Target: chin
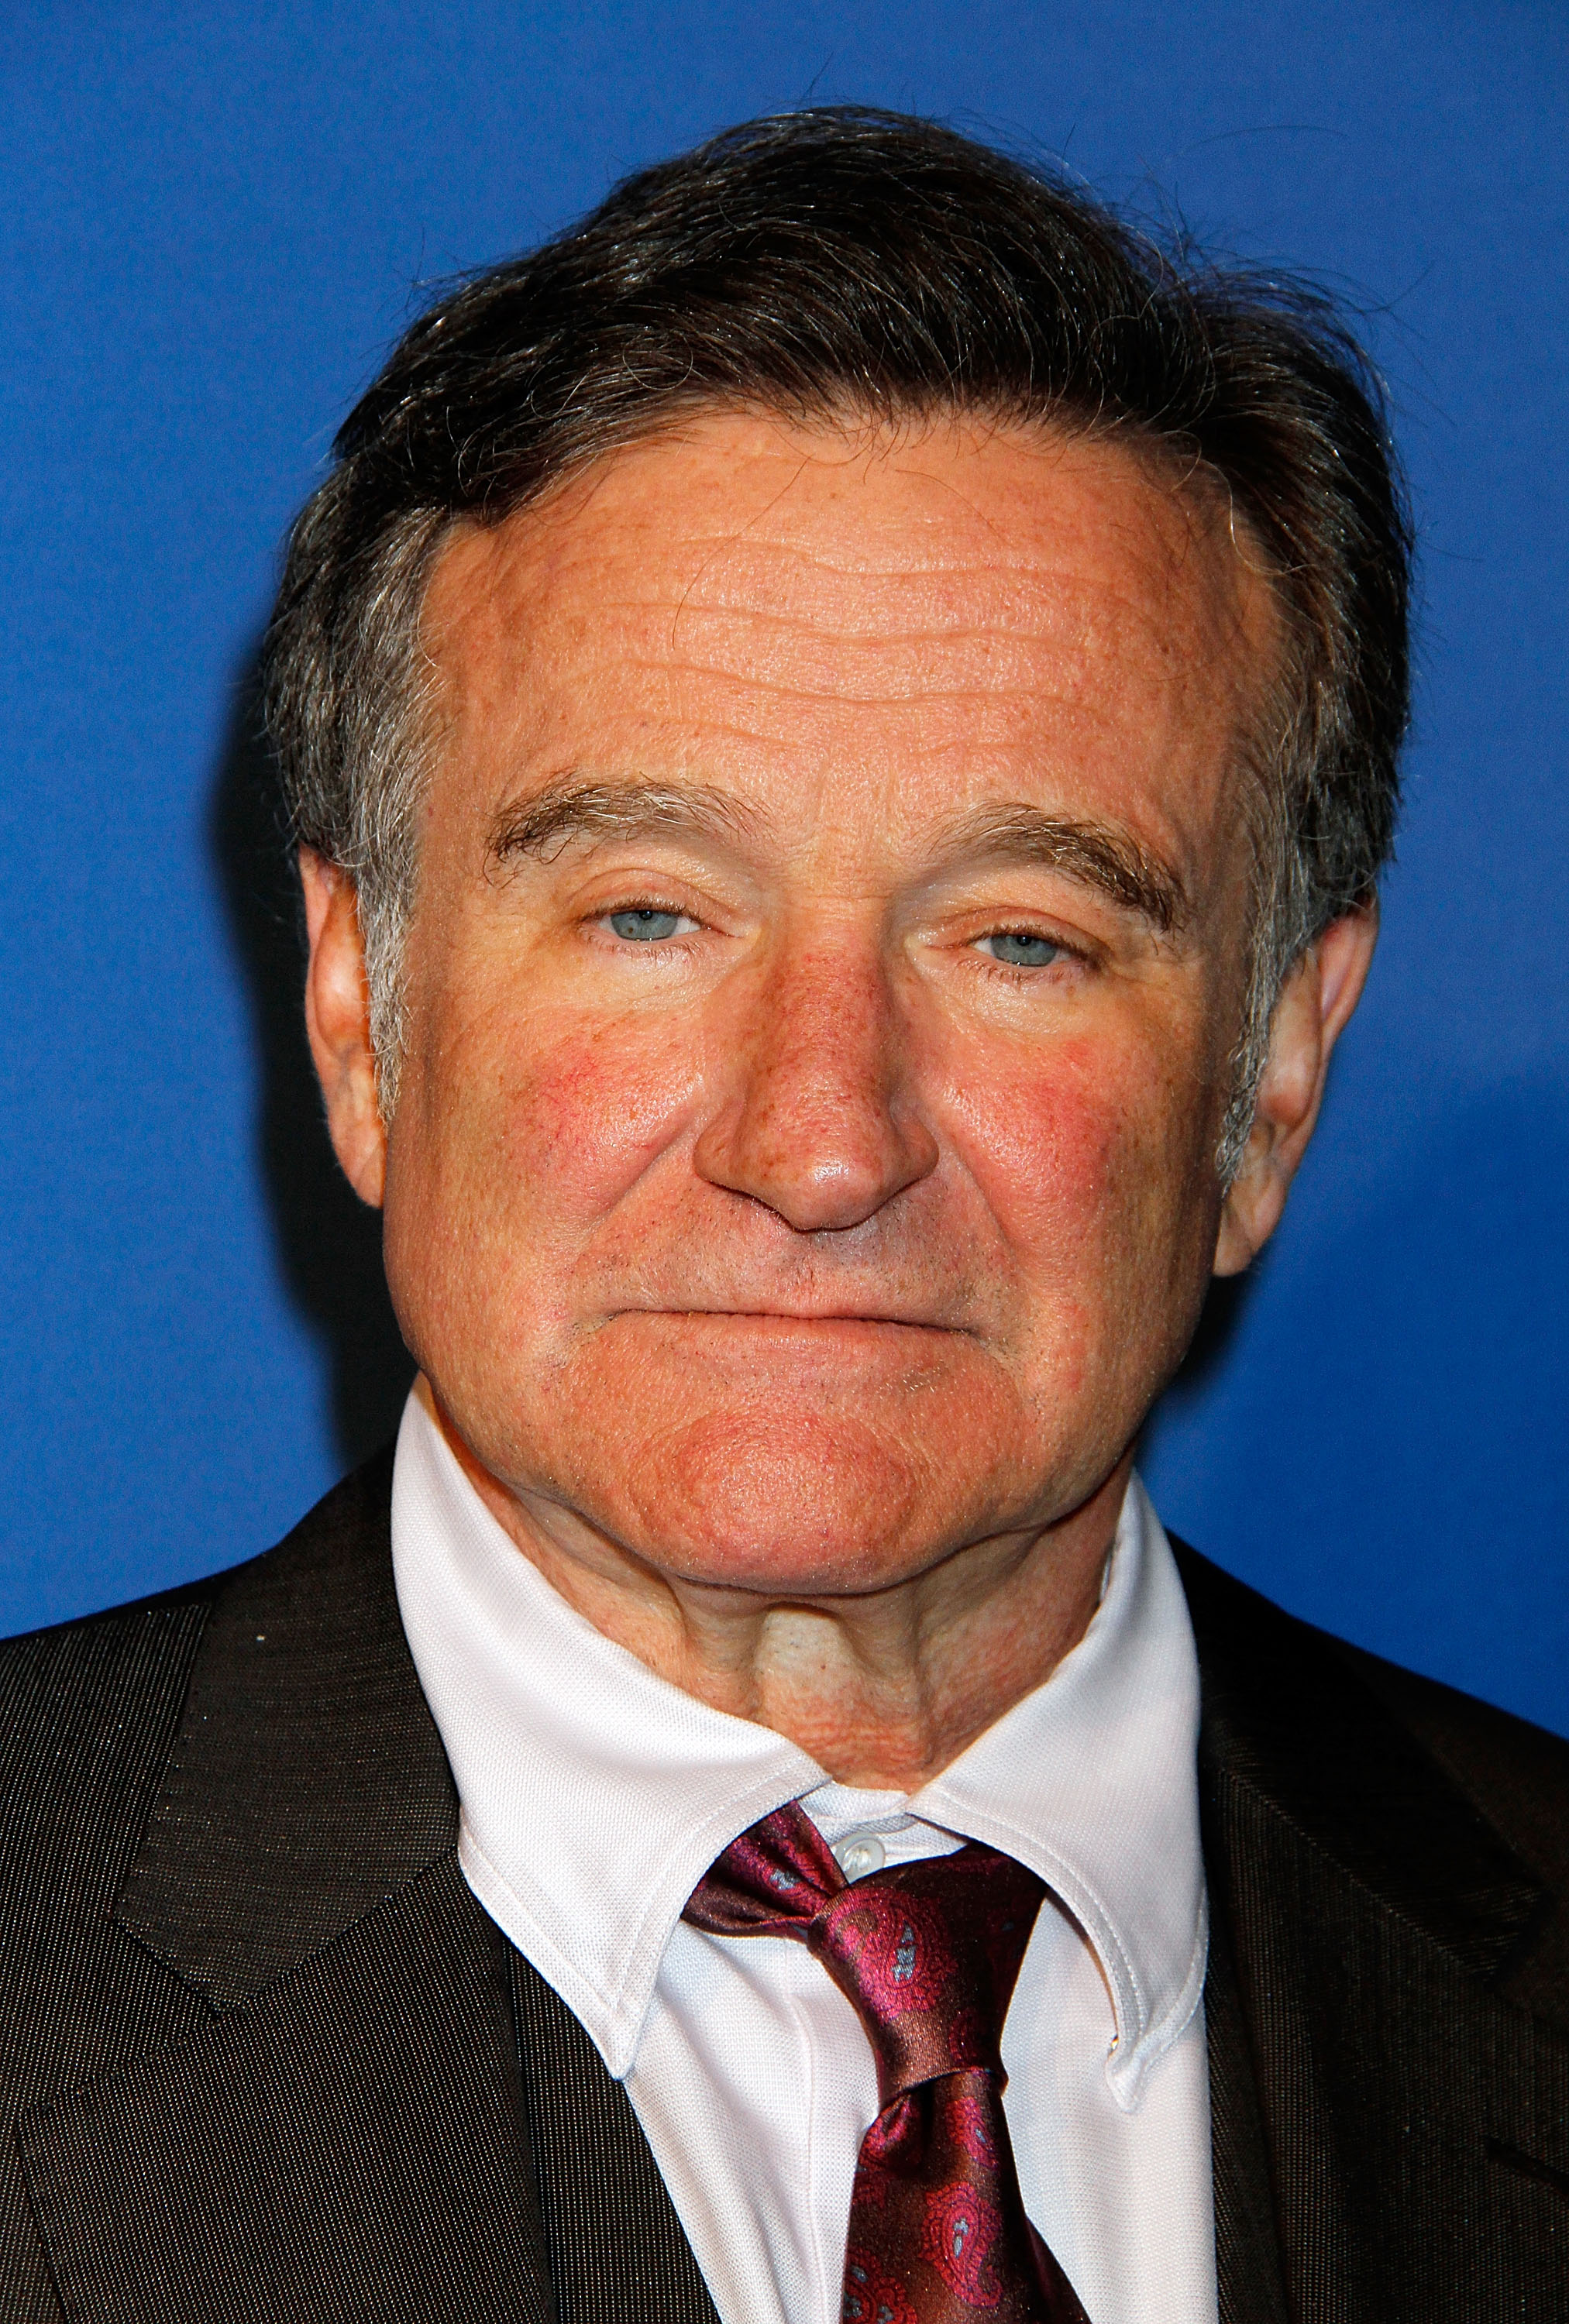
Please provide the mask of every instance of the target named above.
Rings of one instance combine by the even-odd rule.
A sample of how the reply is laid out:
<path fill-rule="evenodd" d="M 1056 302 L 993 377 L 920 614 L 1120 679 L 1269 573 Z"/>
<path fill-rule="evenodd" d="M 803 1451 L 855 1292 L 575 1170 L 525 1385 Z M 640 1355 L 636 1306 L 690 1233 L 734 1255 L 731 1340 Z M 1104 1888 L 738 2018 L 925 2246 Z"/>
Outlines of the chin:
<path fill-rule="evenodd" d="M 922 1462 L 863 1425 L 761 1415 L 697 1421 L 661 1439 L 655 1453 L 624 1480 L 614 1530 L 642 1554 L 689 1582 L 804 1595 L 871 1591 L 909 1579 L 941 1556 L 951 1544 L 954 1508 L 951 1479 L 942 1495 L 944 1525 L 935 1523 L 933 1479 Z"/>

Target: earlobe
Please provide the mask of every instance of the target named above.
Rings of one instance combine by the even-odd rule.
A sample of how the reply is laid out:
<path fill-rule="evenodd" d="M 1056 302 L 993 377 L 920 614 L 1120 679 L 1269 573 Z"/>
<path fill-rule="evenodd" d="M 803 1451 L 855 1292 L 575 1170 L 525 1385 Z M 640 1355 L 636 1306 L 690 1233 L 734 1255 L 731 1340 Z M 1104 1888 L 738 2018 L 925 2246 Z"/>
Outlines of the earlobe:
<path fill-rule="evenodd" d="M 374 1208 L 382 1204 L 385 1174 L 385 1134 L 378 1102 L 374 1056 L 370 1035 L 369 999 L 354 879 L 309 849 L 300 849 L 300 864 L 309 947 L 305 993 L 306 1027 L 337 1157 L 356 1194 Z"/>
<path fill-rule="evenodd" d="M 1251 1264 L 1279 1222 L 1295 1175 L 1316 1125 L 1332 1053 L 1363 991 L 1378 935 L 1377 901 L 1371 900 L 1332 924 L 1298 960 L 1285 980 L 1271 1021 L 1269 1048 L 1259 1087 L 1253 1121 L 1241 1168 L 1223 1202 L 1214 1268 L 1216 1275 L 1234 1275 Z"/>

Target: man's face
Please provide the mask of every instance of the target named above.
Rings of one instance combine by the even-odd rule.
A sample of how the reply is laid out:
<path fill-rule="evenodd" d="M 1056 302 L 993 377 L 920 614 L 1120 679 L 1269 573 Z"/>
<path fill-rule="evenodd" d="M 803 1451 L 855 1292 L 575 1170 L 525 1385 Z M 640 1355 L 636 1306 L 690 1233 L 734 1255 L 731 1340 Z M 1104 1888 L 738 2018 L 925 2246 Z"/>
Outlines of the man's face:
<path fill-rule="evenodd" d="M 399 1318 L 452 1428 L 522 1507 L 572 1515 L 663 1571 L 783 1592 L 870 1588 L 919 1573 L 966 1543 L 1061 1518 L 1107 1483 L 1187 1342 L 1211 1267 L 1221 1200 L 1214 1164 L 1240 1019 L 1250 862 L 1241 798 L 1241 732 L 1274 646 L 1269 601 L 1214 512 L 1116 447 L 955 425 L 873 443 L 718 411 L 618 456 L 498 530 L 460 535 L 438 563 L 426 613 L 441 724 L 407 960 L 408 1054 L 386 1154 L 386 1260 Z"/>

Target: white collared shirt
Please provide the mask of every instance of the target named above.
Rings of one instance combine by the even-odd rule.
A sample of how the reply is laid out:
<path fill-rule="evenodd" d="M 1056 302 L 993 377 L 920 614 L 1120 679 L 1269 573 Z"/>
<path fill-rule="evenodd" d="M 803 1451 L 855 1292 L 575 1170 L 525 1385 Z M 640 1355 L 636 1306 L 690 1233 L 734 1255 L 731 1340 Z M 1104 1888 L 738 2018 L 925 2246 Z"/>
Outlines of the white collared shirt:
<path fill-rule="evenodd" d="M 1025 2205 L 1097 2324 L 1215 2324 L 1206 2052 L 1201 2005 L 1207 1926 L 1195 1784 L 1198 1668 L 1185 1600 L 1165 1534 L 1137 1480 L 1125 1497 L 1102 1602 L 1083 1640 L 1050 1676 L 915 1795 L 849 1791 L 774 1731 L 713 1710 L 665 1682 L 569 1608 L 487 1511 L 417 1396 L 411 1396 L 398 1440 L 392 1544 L 401 1612 L 419 1675 L 451 1763 L 461 1803 L 460 1863 L 479 1902 L 577 2016 L 630 2098 L 725 2324 L 837 2324 L 852 2182 L 861 2138 L 878 2109 L 872 2051 L 853 2008 L 803 1945 L 786 1938 L 708 1936 L 679 1920 L 687 1898 L 717 1854 L 761 1815 L 798 1797 L 852 1873 L 985 1840 L 1029 1866 L 1048 1886 L 1004 2028 L 1005 2105 Z"/>

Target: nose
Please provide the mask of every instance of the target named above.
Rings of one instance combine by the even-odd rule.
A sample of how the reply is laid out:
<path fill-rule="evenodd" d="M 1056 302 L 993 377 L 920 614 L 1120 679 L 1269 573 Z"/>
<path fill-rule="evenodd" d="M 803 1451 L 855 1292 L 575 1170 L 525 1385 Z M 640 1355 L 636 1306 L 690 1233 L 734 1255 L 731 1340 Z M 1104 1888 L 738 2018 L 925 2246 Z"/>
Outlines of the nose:
<path fill-rule="evenodd" d="M 767 1205 L 798 1233 L 841 1231 L 858 1226 L 936 1167 L 939 1148 L 903 1084 L 903 1042 L 885 966 L 868 948 L 848 942 L 805 946 L 796 955 L 777 955 L 745 1004 L 743 1021 L 730 1028 L 722 1101 L 697 1141 L 695 1166 L 706 1181 Z"/>

